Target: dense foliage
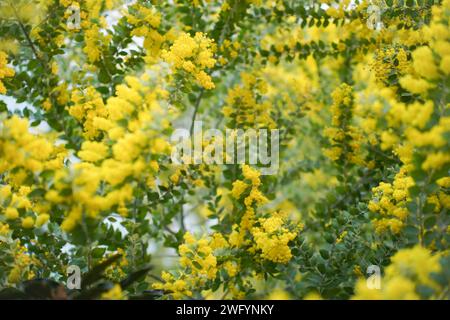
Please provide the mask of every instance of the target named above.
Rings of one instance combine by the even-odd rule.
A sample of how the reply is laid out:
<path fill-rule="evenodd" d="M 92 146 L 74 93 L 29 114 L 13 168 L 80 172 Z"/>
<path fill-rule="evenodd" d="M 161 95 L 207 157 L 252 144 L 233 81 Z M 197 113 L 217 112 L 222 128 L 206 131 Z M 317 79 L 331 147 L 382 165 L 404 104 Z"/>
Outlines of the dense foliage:
<path fill-rule="evenodd" d="M 2 297 L 45 297 L 50 298 L 267 299 L 450 299 L 449 216 L 450 190 L 450 0 L 338 0 L 170 0 L 1 0 L 0 5 L 0 286 Z M 259 165 L 176 164 L 171 161 L 171 135 L 176 127 L 192 130 L 197 119 L 206 127 L 221 129 L 280 129 L 280 165 L 275 175 L 262 175 Z M 83 274 L 80 291 L 66 289 L 69 266 L 78 266 Z M 369 288 L 366 281 L 368 266 L 379 266 L 382 276 L 380 289 Z M 204 138 L 202 145 L 207 146 L 213 141 Z"/>

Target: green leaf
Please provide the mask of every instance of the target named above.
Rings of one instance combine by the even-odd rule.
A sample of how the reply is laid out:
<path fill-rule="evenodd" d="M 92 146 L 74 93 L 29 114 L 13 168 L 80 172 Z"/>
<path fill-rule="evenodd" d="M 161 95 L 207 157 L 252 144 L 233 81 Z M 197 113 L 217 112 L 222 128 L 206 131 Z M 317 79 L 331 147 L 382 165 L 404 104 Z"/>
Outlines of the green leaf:
<path fill-rule="evenodd" d="M 96 247 L 98 248 L 94 248 L 91 252 L 92 257 L 97 258 L 102 258 L 106 250 L 106 247 Z"/>
<path fill-rule="evenodd" d="M 46 190 L 42 188 L 39 188 L 35 189 L 28 194 L 28 197 L 31 198 L 35 198 L 42 197 L 46 194 Z"/>
<path fill-rule="evenodd" d="M 195 260 L 193 260 L 192 263 L 197 269 L 201 270 L 202 268 L 202 266 Z"/>
<path fill-rule="evenodd" d="M 323 249 L 319 251 L 321 256 L 325 259 L 328 259 L 329 257 L 329 252 L 327 250 Z"/>

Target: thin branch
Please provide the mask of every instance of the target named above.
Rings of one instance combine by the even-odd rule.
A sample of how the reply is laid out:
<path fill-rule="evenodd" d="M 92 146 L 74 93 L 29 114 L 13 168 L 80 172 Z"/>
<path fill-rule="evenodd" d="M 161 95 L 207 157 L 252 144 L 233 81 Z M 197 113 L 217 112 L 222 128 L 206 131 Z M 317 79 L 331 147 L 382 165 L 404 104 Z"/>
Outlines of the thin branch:
<path fill-rule="evenodd" d="M 172 230 L 167 226 L 164 226 L 164 229 L 171 234 L 175 236 L 177 236 L 177 233 Z"/>
<path fill-rule="evenodd" d="M 16 9 L 12 4 L 10 1 L 8 3 L 13 10 L 14 12 L 14 14 L 19 24 L 20 28 L 26 39 L 28 44 L 33 52 L 33 53 L 35 57 L 41 64 L 44 69 L 45 70 L 46 70 L 46 66 L 45 62 L 41 59 L 25 27 L 25 26 L 20 19 Z"/>
<path fill-rule="evenodd" d="M 92 243 L 86 223 L 86 216 L 84 210 L 83 211 L 81 223 L 82 230 L 86 238 L 87 246 L 87 251 L 88 249 L 87 256 L 87 264 L 88 270 L 89 272 L 92 268 Z"/>
<path fill-rule="evenodd" d="M 196 100 L 194 107 L 194 111 L 191 122 L 190 131 L 191 136 L 193 135 L 194 127 L 194 125 L 198 111 L 200 104 L 201 101 L 203 96 L 204 90 L 204 88 L 202 88 Z"/>
<path fill-rule="evenodd" d="M 183 205 L 184 200 L 184 196 L 183 195 L 181 199 L 180 210 L 180 228 L 184 234 L 186 230 L 185 222 L 184 209 L 184 203 Z"/>

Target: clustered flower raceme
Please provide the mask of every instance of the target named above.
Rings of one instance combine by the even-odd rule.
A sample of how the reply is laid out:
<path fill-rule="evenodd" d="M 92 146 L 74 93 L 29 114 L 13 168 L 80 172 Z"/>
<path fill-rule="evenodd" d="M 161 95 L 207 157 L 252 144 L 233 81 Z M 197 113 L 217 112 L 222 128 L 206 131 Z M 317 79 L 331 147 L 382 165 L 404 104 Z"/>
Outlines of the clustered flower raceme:
<path fill-rule="evenodd" d="M 169 50 L 163 50 L 161 55 L 165 61 L 172 65 L 176 72 L 183 71 L 193 76 L 197 83 L 202 87 L 208 90 L 212 89 L 215 87 L 210 76 L 205 71 L 206 69 L 214 67 L 216 60 L 213 56 L 215 50 L 215 46 L 211 39 L 207 38 L 203 33 L 197 32 L 193 38 L 189 34 L 185 33 L 180 34 L 175 40 Z"/>
<path fill-rule="evenodd" d="M 414 300 L 421 299 L 417 292 L 421 285 L 431 287 L 432 291 L 439 292 L 440 286 L 432 277 L 432 273 L 438 273 L 441 269 L 439 262 L 439 255 L 434 255 L 428 250 L 419 246 L 409 249 L 404 249 L 397 252 L 391 259 L 391 263 L 386 269 L 385 274 L 382 279 L 380 290 L 375 290 L 368 288 L 365 279 L 360 279 L 356 285 L 356 291 L 353 299 L 370 300 Z M 439 298 L 438 294 L 434 298 Z"/>
<path fill-rule="evenodd" d="M 74 14 L 73 10 L 78 8 L 80 17 L 80 26 L 74 25 L 73 32 L 76 32 L 78 27 L 84 30 L 84 36 L 85 46 L 83 50 L 87 57 L 89 63 L 93 64 L 101 60 L 103 50 L 111 40 L 111 35 L 106 35 L 101 32 L 101 28 L 106 26 L 107 24 L 105 17 L 101 16 L 100 13 L 102 9 L 102 3 L 91 0 L 84 1 L 68 0 L 63 0 L 59 2 L 66 8 L 71 9 L 66 11 L 67 18 Z M 115 5 L 115 0 L 109 0 L 105 2 L 105 9 L 112 9 Z"/>
<path fill-rule="evenodd" d="M 5 94 L 6 92 L 6 88 L 5 88 L 3 83 L 1 80 L 5 78 L 12 77 L 13 77 L 15 73 L 14 69 L 11 68 L 7 66 L 7 55 L 4 51 L 0 51 L 0 94 Z"/>
<path fill-rule="evenodd" d="M 411 68 L 411 64 L 406 50 L 402 47 L 398 48 L 394 47 L 386 47 L 388 48 L 383 48 L 377 51 L 376 55 L 376 59 L 372 65 L 378 81 L 387 82 L 393 74 L 403 75 L 409 72 Z"/>
<path fill-rule="evenodd" d="M 388 228 L 392 232 L 396 234 L 400 232 L 408 215 L 408 211 L 406 207 L 406 203 L 411 200 L 409 196 L 409 188 L 414 185 L 414 180 L 410 177 L 406 175 L 406 168 L 402 168 L 395 178 L 392 184 L 382 182 L 379 186 L 372 189 L 375 198 L 368 205 L 370 211 L 379 213 L 380 218 L 376 218 L 373 223 L 374 223 L 376 232 L 380 233 L 385 232 Z"/>
<path fill-rule="evenodd" d="M 69 214 L 62 224 L 62 228 L 67 231 L 72 230 L 82 218 L 82 213 L 86 212 L 88 216 L 96 217 L 99 212 L 115 207 L 121 215 L 127 216 L 127 204 L 133 200 L 133 189 L 141 183 L 149 187 L 155 186 L 155 174 L 159 171 L 158 156 L 170 153 L 170 147 L 167 142 L 158 136 L 158 130 L 150 122 L 164 117 L 167 113 L 159 103 L 158 99 L 165 96 L 165 90 L 148 90 L 145 85 L 146 77 L 142 79 L 127 77 L 127 85 L 121 85 L 116 88 L 118 95 L 109 99 L 104 106 L 99 100 L 100 107 L 104 108 L 102 113 L 95 113 L 91 120 L 93 129 L 103 133 L 103 141 L 84 141 L 77 156 L 84 161 L 74 165 L 74 172 L 66 171 L 59 176 L 53 190 L 47 192 L 46 199 L 56 204 L 64 204 L 70 206 Z M 107 183 L 111 189 L 100 194 L 98 192 L 100 185 L 103 181 Z M 72 197 L 61 197 L 59 193 L 66 188 L 70 188 Z M 123 183 L 128 177 L 134 177 L 134 183 Z M 168 125 L 167 118 L 161 125 Z M 118 121 L 125 125 L 117 125 Z"/>
<path fill-rule="evenodd" d="M 15 241 L 10 243 L 11 247 L 11 255 L 13 259 L 13 266 L 8 272 L 8 282 L 12 284 L 19 283 L 22 279 L 26 279 L 30 280 L 37 277 L 32 268 L 33 265 L 39 266 L 39 262 L 31 255 L 27 252 L 27 248 Z"/>
<path fill-rule="evenodd" d="M 232 233 L 229 240 L 231 245 L 237 247 L 252 245 L 252 250 L 257 253 L 260 252 L 262 258 L 270 261 L 282 263 L 288 263 L 292 255 L 288 245 L 290 241 L 294 240 L 297 234 L 291 231 L 286 223 L 286 216 L 282 213 L 273 213 L 273 217 L 261 216 L 260 218 L 259 208 L 267 204 L 268 200 L 262 193 L 259 188 L 261 184 L 260 173 L 249 166 L 244 165 L 242 169 L 244 180 L 236 180 L 233 184 L 231 192 L 232 197 L 239 201 L 243 201 L 245 209 L 239 224 L 234 224 Z M 249 233 L 253 238 L 256 244 L 250 244 L 248 237 Z"/>
<path fill-rule="evenodd" d="M 164 290 L 174 298 L 179 299 L 193 296 L 193 292 L 200 288 L 204 288 L 207 282 L 216 279 L 218 268 L 217 258 L 214 254 L 214 250 L 228 247 L 226 240 L 222 238 L 220 243 L 214 238 L 210 240 L 203 238 L 197 241 L 189 232 L 184 235 L 184 243 L 179 246 L 180 262 L 181 269 L 180 274 L 176 277 L 170 273 L 166 272 L 162 272 L 162 279 L 165 283 L 156 283 L 152 286 L 156 289 Z"/>
<path fill-rule="evenodd" d="M 241 72 L 242 85 L 237 85 L 233 88 L 229 90 L 226 100 L 226 105 L 222 108 L 222 112 L 229 122 L 229 126 L 239 128 L 250 128 L 254 129 L 261 128 L 275 128 L 275 123 L 270 114 L 271 110 L 270 101 L 268 100 L 262 101 L 262 97 L 267 91 L 267 83 L 255 74 Z"/>
<path fill-rule="evenodd" d="M 147 51 L 149 56 L 156 57 L 160 50 L 161 46 L 165 39 L 165 37 L 158 32 L 158 28 L 161 22 L 161 15 L 155 10 L 144 6 L 140 4 L 135 4 L 129 8 L 129 12 L 126 15 L 127 22 L 133 25 L 132 35 L 144 37 L 144 46 Z"/>
<path fill-rule="evenodd" d="M 223 269 L 226 274 L 226 278 L 231 282 L 226 285 L 234 297 L 242 297 L 246 286 L 241 283 L 231 280 L 240 269 L 240 262 L 235 258 L 237 254 L 250 257 L 259 261 L 286 264 L 292 259 L 291 246 L 303 226 L 289 223 L 287 215 L 282 212 L 262 213 L 260 207 L 268 201 L 258 188 L 261 184 L 260 173 L 256 170 L 247 165 L 243 165 L 242 170 L 244 180 L 234 181 L 230 196 L 245 205 L 245 212 L 238 213 L 241 222 L 233 225 L 231 233 L 227 234 L 221 233 L 213 233 L 210 238 L 204 237 L 197 241 L 189 232 L 184 235 L 184 243 L 178 247 L 181 269 L 175 274 L 163 272 L 162 276 L 163 282 L 154 284 L 153 287 L 168 293 L 171 297 L 176 299 L 194 296 L 195 291 L 201 290 L 210 291 L 223 276 Z"/>
<path fill-rule="evenodd" d="M 1 132 L 0 153 L 2 156 L 0 170 L 5 177 L 9 184 L 1 186 L 0 199 L 5 217 L 9 224 L 16 224 L 20 222 L 21 227 L 27 229 L 32 228 L 34 225 L 41 226 L 47 222 L 49 218 L 48 208 L 42 203 L 34 203 L 27 196 L 32 192 L 32 188 L 26 184 L 26 181 L 35 178 L 35 175 L 42 171 L 62 169 L 63 163 L 66 153 L 64 149 L 54 145 L 47 138 L 34 135 L 29 132 L 28 122 L 24 119 L 17 117 L 13 117 L 3 121 L 0 128 Z M 3 227 L 7 228 L 8 224 Z"/>
<path fill-rule="evenodd" d="M 447 10 L 435 7 L 431 24 L 424 28 L 425 37 L 429 38 L 429 46 L 421 46 L 412 52 L 412 66 L 400 80 L 400 85 L 412 93 L 420 94 L 425 101 L 406 104 L 389 97 L 390 108 L 386 115 L 390 129 L 382 132 L 380 136 L 382 150 L 394 149 L 403 164 L 392 184 L 383 182 L 377 187 L 373 189 L 375 199 L 369 203 L 369 209 L 380 214 L 374 221 L 377 232 L 388 230 L 398 234 L 405 225 L 406 219 L 417 213 L 408 210 L 408 205 L 412 200 L 408 192 L 411 187 L 420 188 L 424 182 L 408 175 L 417 172 L 426 172 L 429 176 L 427 183 L 435 185 L 432 191 L 428 191 L 426 195 L 426 203 L 421 205 L 429 204 L 433 206 L 432 211 L 437 213 L 449 209 L 449 194 L 445 191 L 448 186 L 448 178 L 444 168 L 450 161 L 449 145 L 445 137 L 448 133 L 448 103 L 439 108 L 433 100 L 431 91 L 439 79 L 444 79 L 449 75 L 444 64 L 450 53 L 450 41 L 448 29 L 449 14 Z M 422 86 L 419 91 L 417 86 Z"/>
<path fill-rule="evenodd" d="M 353 111 L 353 97 L 352 88 L 346 84 L 342 84 L 340 87 L 336 88 L 332 95 L 333 99 L 333 104 L 331 108 L 332 116 L 332 127 L 325 129 L 324 134 L 330 141 L 330 147 L 324 150 L 325 155 L 334 161 L 348 162 L 354 164 L 361 165 L 365 162 L 360 152 L 362 136 L 359 128 L 352 125 Z"/>

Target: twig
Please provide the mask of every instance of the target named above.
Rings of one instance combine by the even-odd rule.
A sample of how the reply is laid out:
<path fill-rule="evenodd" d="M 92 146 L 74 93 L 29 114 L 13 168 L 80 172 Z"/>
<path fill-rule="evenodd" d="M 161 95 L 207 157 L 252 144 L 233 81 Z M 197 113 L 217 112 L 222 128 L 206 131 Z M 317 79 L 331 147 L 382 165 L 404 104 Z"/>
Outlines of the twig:
<path fill-rule="evenodd" d="M 8 1 L 9 4 L 12 9 L 13 9 L 14 13 L 15 16 L 19 24 L 20 28 L 26 39 L 28 44 L 33 52 L 33 53 L 35 57 L 41 64 L 45 71 L 46 69 L 46 64 L 42 60 L 39 55 L 24 25 L 20 19 L 16 10 L 16 8 L 12 5 L 10 1 Z"/>
<path fill-rule="evenodd" d="M 180 227 L 183 233 L 185 233 L 186 229 L 185 223 L 184 220 L 184 206 L 183 201 L 184 203 L 184 197 L 181 198 L 180 219 Z"/>
<path fill-rule="evenodd" d="M 202 97 L 203 97 L 204 89 L 205 88 L 202 88 L 196 100 L 194 107 L 194 111 L 191 122 L 190 131 L 191 136 L 193 135 L 194 125 L 198 111 Z"/>
<path fill-rule="evenodd" d="M 82 229 L 85 236 L 86 237 L 88 253 L 87 254 L 87 262 L 88 270 L 89 272 L 92 268 L 92 242 L 90 238 L 88 230 L 85 219 L 86 219 L 86 215 L 85 214 L 83 210 L 83 212 L 81 224 Z"/>

